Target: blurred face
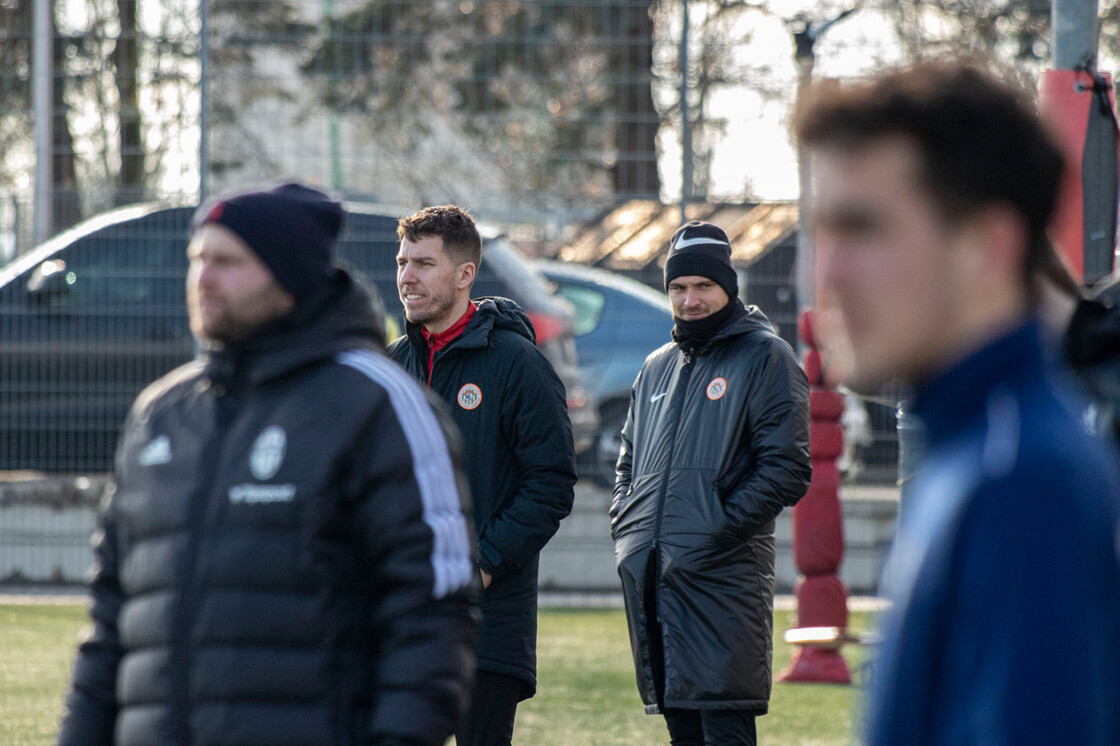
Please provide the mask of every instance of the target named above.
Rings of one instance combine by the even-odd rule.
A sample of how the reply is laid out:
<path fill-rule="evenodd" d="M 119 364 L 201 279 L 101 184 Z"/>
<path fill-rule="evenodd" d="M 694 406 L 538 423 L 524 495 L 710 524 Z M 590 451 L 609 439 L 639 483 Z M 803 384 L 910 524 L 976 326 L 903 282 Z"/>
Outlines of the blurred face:
<path fill-rule="evenodd" d="M 190 328 L 197 339 L 221 342 L 234 342 L 249 338 L 269 322 L 289 312 L 294 305 L 294 298 L 281 287 L 265 264 L 236 234 L 217 224 L 205 224 L 193 235 L 187 250 L 189 265 L 187 280 L 187 297 Z"/>
<path fill-rule="evenodd" d="M 960 313 L 969 306 L 961 290 L 970 269 L 967 251 L 962 249 L 962 230 L 945 221 L 920 182 L 920 158 L 915 146 L 901 137 L 887 138 L 851 150 L 825 146 L 817 151 L 814 166 L 813 220 L 818 339 L 830 380 L 866 392 L 891 379 L 918 381 L 953 361 L 960 332 Z"/>
<path fill-rule="evenodd" d="M 408 321 L 421 324 L 430 332 L 439 333 L 451 327 L 465 312 L 476 269 L 474 262 L 454 263 L 445 250 L 441 236 L 421 236 L 414 242 L 402 238 L 397 258 L 397 287 Z"/>
<path fill-rule="evenodd" d="M 673 279 L 668 285 L 667 290 L 675 318 L 686 321 L 694 321 L 702 319 L 722 309 L 729 302 L 730 298 L 721 286 L 709 278 L 700 276 L 683 276 Z"/>

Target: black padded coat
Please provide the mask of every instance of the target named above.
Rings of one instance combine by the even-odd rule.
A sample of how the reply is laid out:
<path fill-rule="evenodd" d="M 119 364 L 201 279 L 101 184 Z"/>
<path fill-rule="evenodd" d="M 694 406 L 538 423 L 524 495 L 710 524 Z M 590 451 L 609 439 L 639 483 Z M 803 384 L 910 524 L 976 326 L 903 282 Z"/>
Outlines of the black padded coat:
<path fill-rule="evenodd" d="M 1070 322 L 1063 341 L 1065 358 L 1077 375 L 1079 381 L 1093 402 L 1085 414 L 1085 420 L 1101 437 L 1112 437 L 1114 444 L 1120 444 L 1120 281 L 1115 281 L 1101 292 L 1097 299 L 1080 301 Z"/>
<path fill-rule="evenodd" d="M 115 491 L 105 509 L 92 594 L 93 635 L 80 648 L 59 742 L 65 746 L 366 746 L 390 735 L 420 744 L 443 744 L 455 728 L 469 694 L 476 630 L 469 528 L 460 499 L 466 488 L 455 472 L 458 447 L 449 445 L 425 394 L 379 350 L 370 295 L 341 273 L 310 319 L 299 310 L 237 350 L 229 349 L 172 371 L 140 395 L 128 419 L 117 456 Z"/>
<path fill-rule="evenodd" d="M 543 354 L 536 348 L 534 332 L 527 316 L 515 302 L 502 298 L 477 298 L 477 310 L 461 335 L 435 354 L 430 390 L 446 402 L 463 437 L 465 469 L 469 478 L 478 541 L 477 564 L 493 576 L 493 583 L 481 596 L 482 623 L 477 668 L 521 679 L 523 699 L 533 695 L 536 684 L 537 581 L 539 553 L 571 510 L 576 479 L 571 431 L 564 386 Z M 389 345 L 389 355 L 420 381 L 427 381 L 427 346 L 416 324 L 408 324 L 408 334 Z"/>
<path fill-rule="evenodd" d="M 804 495 L 810 479 L 808 388 L 806 378 L 790 346 L 778 337 L 757 307 L 737 316 L 689 355 L 673 342 L 649 355 L 634 385 L 628 417 L 623 430 L 615 493 L 610 512 L 617 566 L 622 583 L 639 691 L 649 713 L 658 713 L 662 708 L 767 710 L 771 687 L 774 521 L 781 509 L 793 505 Z M 665 689 L 661 700 L 656 684 L 649 629 L 660 621 Z"/>

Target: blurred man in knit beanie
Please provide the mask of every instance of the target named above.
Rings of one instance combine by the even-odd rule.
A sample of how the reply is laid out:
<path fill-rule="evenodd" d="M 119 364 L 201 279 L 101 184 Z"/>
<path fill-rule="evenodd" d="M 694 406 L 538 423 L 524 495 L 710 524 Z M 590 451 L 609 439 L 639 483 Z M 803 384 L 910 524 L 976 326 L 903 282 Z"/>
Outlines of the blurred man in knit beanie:
<path fill-rule="evenodd" d="M 327 286 L 336 271 L 331 262 L 344 215 L 341 204 L 320 191 L 294 182 L 263 191 L 246 192 L 204 204 L 197 212 L 192 223 L 194 234 L 189 249 L 192 270 L 188 279 L 188 303 L 192 332 L 201 340 L 224 343 L 243 341 L 269 322 L 290 312 L 296 304 L 305 301 Z M 209 259 L 216 256 L 220 271 L 202 272 L 213 264 Z"/>
<path fill-rule="evenodd" d="M 649 355 L 635 383 L 622 439 L 610 516 L 639 689 L 647 714 L 663 713 L 674 746 L 753 746 L 756 742 L 755 718 L 767 712 L 771 686 L 775 517 L 802 497 L 810 481 L 808 383 L 795 355 L 756 307 L 746 308 L 739 299 L 730 243 L 723 229 L 709 223 L 691 222 L 679 229 L 670 242 L 664 277 L 675 320 L 671 342 Z"/>
<path fill-rule="evenodd" d="M 170 373 L 141 393 L 127 421 L 118 454 L 114 493 L 102 518 L 91 609 L 94 631 L 79 651 L 58 744 L 232 744 L 352 743 L 373 746 L 442 746 L 453 732 L 468 701 L 474 655 L 473 559 L 457 453 L 419 386 L 384 356 L 371 294 L 331 260 L 344 217 L 341 204 L 318 190 L 294 183 L 219 199 L 199 209 L 189 245 L 188 304 L 192 330 L 205 349 L 199 359 Z"/>

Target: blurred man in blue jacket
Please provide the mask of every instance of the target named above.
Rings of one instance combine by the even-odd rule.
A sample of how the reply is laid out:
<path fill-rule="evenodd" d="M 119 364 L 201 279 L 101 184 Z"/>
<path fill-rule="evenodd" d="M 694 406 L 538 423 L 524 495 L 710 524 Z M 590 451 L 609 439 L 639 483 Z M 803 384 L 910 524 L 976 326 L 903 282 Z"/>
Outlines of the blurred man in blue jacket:
<path fill-rule="evenodd" d="M 1030 280 L 1043 256 L 1062 167 L 1061 157 L 1022 95 L 979 69 L 954 63 L 928 63 L 863 85 L 825 91 L 799 116 L 798 133 L 815 157 L 814 214 L 819 335 L 831 377 L 863 392 L 896 378 L 915 386 L 913 410 L 928 426 L 928 451 L 884 574 L 883 589 L 894 605 L 886 616 L 867 723 L 871 744 L 1120 744 L 1120 487 L 1104 442 L 1091 437 L 1079 418 L 1083 403 L 1041 342 Z"/>

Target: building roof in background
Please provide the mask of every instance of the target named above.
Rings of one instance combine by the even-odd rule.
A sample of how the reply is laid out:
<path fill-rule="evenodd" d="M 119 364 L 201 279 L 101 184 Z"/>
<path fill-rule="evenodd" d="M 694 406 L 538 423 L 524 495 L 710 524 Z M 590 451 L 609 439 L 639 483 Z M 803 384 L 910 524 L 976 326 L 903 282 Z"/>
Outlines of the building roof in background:
<path fill-rule="evenodd" d="M 619 206 L 582 230 L 571 242 L 560 249 L 557 257 L 564 261 L 600 266 L 614 270 L 638 270 L 654 265 L 663 266 L 668 242 L 681 224 L 679 206 L 650 201 L 635 200 Z M 687 205 L 686 214 L 688 220 L 702 220 L 719 226 L 727 233 L 733 247 L 732 264 L 745 268 L 798 229 L 798 206 L 796 202 L 734 204 L 702 203 Z"/>

